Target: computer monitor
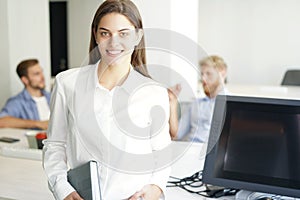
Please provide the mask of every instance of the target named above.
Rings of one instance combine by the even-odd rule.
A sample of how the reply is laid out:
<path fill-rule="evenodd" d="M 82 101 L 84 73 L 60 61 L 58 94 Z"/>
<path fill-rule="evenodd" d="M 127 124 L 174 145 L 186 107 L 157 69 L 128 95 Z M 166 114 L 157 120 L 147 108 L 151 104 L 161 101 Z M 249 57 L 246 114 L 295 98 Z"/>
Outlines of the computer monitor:
<path fill-rule="evenodd" d="M 203 177 L 203 182 L 208 184 L 225 187 L 272 194 L 295 197 L 300 197 L 300 100 L 277 99 L 256 97 L 224 96 L 218 96 L 216 99 L 206 157 L 204 166 Z"/>

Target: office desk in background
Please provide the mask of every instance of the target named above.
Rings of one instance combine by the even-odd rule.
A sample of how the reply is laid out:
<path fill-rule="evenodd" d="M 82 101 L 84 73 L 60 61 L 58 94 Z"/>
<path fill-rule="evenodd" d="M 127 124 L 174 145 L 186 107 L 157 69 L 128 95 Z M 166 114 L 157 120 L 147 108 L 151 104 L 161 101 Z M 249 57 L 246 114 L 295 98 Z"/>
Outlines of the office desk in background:
<path fill-rule="evenodd" d="M 232 84 L 228 84 L 224 87 L 228 88 L 229 94 L 243 96 L 252 96 L 261 97 L 276 98 L 293 99 L 300 100 L 300 87 L 298 86 L 286 86 L 266 85 L 242 85 Z"/>
<path fill-rule="evenodd" d="M 0 200 L 4 199 L 29 200 L 52 200 L 54 199 L 48 188 L 46 176 L 43 170 L 41 161 L 32 160 L 7 157 L 0 155 Z M 182 142 L 172 142 L 174 152 L 177 156 L 172 163 L 172 171 L 171 175 L 175 177 L 182 178 L 189 176 L 202 169 L 203 167 L 205 155 L 205 147 L 201 144 Z M 11 144 L 0 142 L 0 147 L 5 146 L 10 146 L 29 147 L 25 135 L 26 130 L 20 129 L 0 129 L 0 136 L 14 137 L 20 139 L 20 141 Z M 208 199 L 195 194 L 189 193 L 180 188 L 176 187 L 174 188 L 167 188 L 166 195 L 167 200 L 194 200 Z"/>
<path fill-rule="evenodd" d="M 46 176 L 43 170 L 41 161 L 32 160 L 26 159 L 22 159 L 7 157 L 0 155 L 0 200 L 3 198 L 22 200 L 52 200 L 54 199 L 51 193 L 48 188 Z M 4 129 L 0 129 L 0 136 L 19 138 L 20 140 L 19 142 L 8 144 L 10 143 L 6 143 L 0 142 L 0 146 L 9 146 L 24 147 L 28 147 L 27 138 L 26 140 L 25 133 L 28 130 L 20 129 Z"/>

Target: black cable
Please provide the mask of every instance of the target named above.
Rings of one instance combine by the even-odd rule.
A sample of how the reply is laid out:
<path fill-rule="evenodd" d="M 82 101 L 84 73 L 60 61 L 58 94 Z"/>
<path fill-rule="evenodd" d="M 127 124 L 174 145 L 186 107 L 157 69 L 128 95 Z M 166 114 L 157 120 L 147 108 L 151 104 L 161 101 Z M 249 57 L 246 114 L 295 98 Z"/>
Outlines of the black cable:
<path fill-rule="evenodd" d="M 170 176 L 170 178 L 177 179 L 177 180 L 181 180 L 181 179 L 176 177 Z"/>
<path fill-rule="evenodd" d="M 178 187 L 183 189 L 187 191 L 188 192 L 198 194 L 203 196 L 208 197 L 207 195 L 201 193 L 203 193 L 207 191 L 206 189 L 204 190 L 195 191 L 188 188 L 200 188 L 204 186 L 204 185 L 202 182 L 202 171 L 199 171 L 188 177 L 182 178 L 182 179 L 175 177 L 170 177 L 177 180 L 173 181 L 168 181 L 168 183 L 167 187 Z"/>
<path fill-rule="evenodd" d="M 214 190 L 207 189 L 195 191 L 195 188 L 200 188 L 205 186 L 202 181 L 202 171 L 199 171 L 188 177 L 182 178 L 182 179 L 175 177 L 170 177 L 176 180 L 172 181 L 168 181 L 167 187 L 177 187 L 181 188 L 190 193 L 197 194 L 206 197 L 212 197 L 217 198 L 223 196 L 231 195 L 235 195 L 238 190 L 232 189 L 227 189 L 225 188 Z"/>

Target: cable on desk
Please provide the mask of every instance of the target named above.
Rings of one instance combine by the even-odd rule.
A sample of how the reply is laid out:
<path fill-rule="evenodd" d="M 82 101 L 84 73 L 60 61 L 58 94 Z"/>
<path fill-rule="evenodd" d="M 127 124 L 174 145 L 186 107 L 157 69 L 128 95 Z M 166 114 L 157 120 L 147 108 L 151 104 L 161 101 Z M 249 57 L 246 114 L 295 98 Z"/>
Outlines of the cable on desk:
<path fill-rule="evenodd" d="M 173 179 L 181 180 L 182 179 L 172 176 L 169 177 Z"/>
<path fill-rule="evenodd" d="M 202 179 L 202 171 L 199 171 L 192 175 L 181 179 L 176 177 L 171 177 L 169 178 L 176 179 L 175 181 L 168 181 L 167 187 L 178 187 L 183 189 L 190 193 L 197 194 L 206 197 L 210 197 L 217 198 L 223 196 L 234 195 L 239 191 L 235 189 L 229 189 L 225 188 L 214 190 L 208 189 L 208 187 L 205 188 L 205 184 L 203 184 Z M 197 188 L 201 188 L 202 186 L 202 191 L 201 189 L 195 190 Z"/>

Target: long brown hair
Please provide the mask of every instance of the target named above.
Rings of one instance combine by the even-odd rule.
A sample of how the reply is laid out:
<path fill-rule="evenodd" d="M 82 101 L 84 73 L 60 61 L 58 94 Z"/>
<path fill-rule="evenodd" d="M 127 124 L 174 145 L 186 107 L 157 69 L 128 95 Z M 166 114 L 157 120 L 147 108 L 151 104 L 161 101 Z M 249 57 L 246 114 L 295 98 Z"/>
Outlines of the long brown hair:
<path fill-rule="evenodd" d="M 143 29 L 142 19 L 138 10 L 134 3 L 129 0 L 106 0 L 100 5 L 95 14 L 94 17 L 91 28 L 91 35 L 89 51 L 89 64 L 95 64 L 101 57 L 100 53 L 97 47 L 98 46 L 96 42 L 94 33 L 97 31 L 99 22 L 106 14 L 113 13 L 118 13 L 124 16 L 133 24 L 136 29 Z M 131 63 L 135 70 L 139 72 L 145 76 L 150 77 L 147 70 L 146 65 L 145 41 L 143 36 L 139 43 L 135 48 L 131 56 Z"/>

